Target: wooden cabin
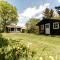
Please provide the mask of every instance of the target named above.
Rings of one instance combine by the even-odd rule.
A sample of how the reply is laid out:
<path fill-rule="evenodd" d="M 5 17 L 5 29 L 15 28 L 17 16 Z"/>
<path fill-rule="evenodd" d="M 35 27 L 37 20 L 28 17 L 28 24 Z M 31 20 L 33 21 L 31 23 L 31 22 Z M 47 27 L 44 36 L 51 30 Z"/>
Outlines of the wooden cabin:
<path fill-rule="evenodd" d="M 60 20 L 56 19 L 42 19 L 41 21 L 37 23 L 37 26 L 39 26 L 39 34 L 45 34 L 56 35 L 60 35 Z"/>

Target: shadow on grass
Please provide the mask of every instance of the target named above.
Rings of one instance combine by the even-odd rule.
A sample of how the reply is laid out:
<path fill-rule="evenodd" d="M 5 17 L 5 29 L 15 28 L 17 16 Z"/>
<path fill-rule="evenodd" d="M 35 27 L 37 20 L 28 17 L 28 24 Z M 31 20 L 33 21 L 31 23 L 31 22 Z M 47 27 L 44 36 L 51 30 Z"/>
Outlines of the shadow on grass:
<path fill-rule="evenodd" d="M 0 36 L 0 60 L 5 60 L 5 50 L 4 52 L 5 47 L 7 47 L 9 43 L 8 44 L 8 39 L 4 38 L 1 33 Z"/>
<path fill-rule="evenodd" d="M 0 48 L 7 46 L 8 46 L 8 40 L 5 38 L 0 34 Z"/>

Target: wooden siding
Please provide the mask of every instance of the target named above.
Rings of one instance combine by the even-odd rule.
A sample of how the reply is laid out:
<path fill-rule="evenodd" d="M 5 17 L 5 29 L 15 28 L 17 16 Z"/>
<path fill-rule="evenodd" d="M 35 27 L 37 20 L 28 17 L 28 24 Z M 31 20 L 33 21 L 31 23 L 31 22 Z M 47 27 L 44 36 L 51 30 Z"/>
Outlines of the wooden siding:
<path fill-rule="evenodd" d="M 49 19 L 46 19 L 41 21 L 37 24 L 39 27 L 39 33 L 41 34 L 45 34 L 45 24 L 50 23 L 50 34 L 53 35 L 60 35 L 60 20 L 51 19 L 53 20 Z M 53 23 L 55 22 L 59 22 L 59 29 L 53 29 Z M 41 30 L 40 24 L 41 25 L 44 24 L 44 30 Z"/>

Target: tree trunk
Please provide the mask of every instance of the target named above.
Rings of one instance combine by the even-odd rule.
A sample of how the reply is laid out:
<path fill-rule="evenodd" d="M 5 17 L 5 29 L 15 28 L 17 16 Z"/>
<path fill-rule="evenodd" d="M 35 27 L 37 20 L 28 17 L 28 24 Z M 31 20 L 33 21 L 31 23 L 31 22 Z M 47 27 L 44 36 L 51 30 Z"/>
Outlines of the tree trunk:
<path fill-rule="evenodd" d="M 4 33 L 8 32 L 6 30 L 6 26 L 4 26 L 3 30 L 4 28 Z"/>
<path fill-rule="evenodd" d="M 5 19 L 3 27 L 3 31 L 6 33 L 7 32 L 6 29 L 6 21 Z"/>

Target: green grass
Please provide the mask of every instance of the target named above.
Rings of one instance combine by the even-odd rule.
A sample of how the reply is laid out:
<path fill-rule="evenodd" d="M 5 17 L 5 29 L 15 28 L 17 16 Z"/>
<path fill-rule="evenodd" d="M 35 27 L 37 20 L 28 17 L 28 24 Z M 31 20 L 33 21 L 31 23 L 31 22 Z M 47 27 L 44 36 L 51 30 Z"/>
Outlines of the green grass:
<path fill-rule="evenodd" d="M 49 56 L 51 56 L 55 59 L 54 60 L 60 60 L 60 36 L 52 36 L 48 35 L 50 36 L 40 35 L 29 34 L 23 33 L 2 33 L 5 38 L 12 39 L 11 42 L 12 40 L 15 44 L 17 41 L 23 44 L 25 44 L 31 48 L 31 49 L 36 51 L 37 52 L 36 56 L 36 60 L 39 59 L 40 59 L 41 55 L 43 58 L 43 60 L 53 60 L 49 58 Z M 56 59 L 56 58 L 57 58 L 58 59 Z"/>

